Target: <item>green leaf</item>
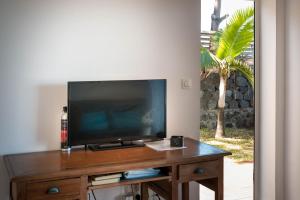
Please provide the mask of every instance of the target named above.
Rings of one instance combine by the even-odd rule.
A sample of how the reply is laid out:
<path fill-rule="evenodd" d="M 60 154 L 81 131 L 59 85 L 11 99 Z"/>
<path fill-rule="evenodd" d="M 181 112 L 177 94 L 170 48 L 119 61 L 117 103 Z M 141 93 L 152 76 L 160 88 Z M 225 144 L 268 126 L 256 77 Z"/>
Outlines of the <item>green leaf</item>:
<path fill-rule="evenodd" d="M 201 51 L 201 68 L 204 70 L 214 68 L 219 66 L 219 61 L 217 57 L 216 59 L 216 56 L 212 54 L 209 50 L 205 48 L 201 48 L 200 53 Z"/>
<path fill-rule="evenodd" d="M 214 32 L 211 36 L 211 46 L 212 46 L 210 50 L 213 52 L 214 52 L 218 49 L 220 41 L 220 39 L 223 33 L 223 30 L 221 30 Z"/>
<path fill-rule="evenodd" d="M 230 67 L 231 71 L 237 71 L 241 73 L 248 81 L 252 87 L 253 89 L 254 87 L 254 74 L 251 68 L 247 63 L 238 60 L 232 59 L 228 64 Z"/>
<path fill-rule="evenodd" d="M 222 34 L 220 38 L 219 45 L 215 55 L 222 60 L 228 58 L 234 59 L 238 56 L 253 42 L 254 38 L 254 8 L 250 7 L 249 8 L 236 11 L 229 21 Z"/>

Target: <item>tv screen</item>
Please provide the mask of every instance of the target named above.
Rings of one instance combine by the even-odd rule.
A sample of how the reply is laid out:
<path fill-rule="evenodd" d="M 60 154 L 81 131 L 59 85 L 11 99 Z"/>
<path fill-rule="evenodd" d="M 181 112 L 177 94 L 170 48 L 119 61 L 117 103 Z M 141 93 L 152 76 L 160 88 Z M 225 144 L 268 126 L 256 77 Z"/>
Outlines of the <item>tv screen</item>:
<path fill-rule="evenodd" d="M 116 81 L 68 82 L 68 121 L 69 143 L 70 146 L 90 144 L 99 144 L 118 141 L 121 140 L 125 141 L 130 140 L 166 138 L 166 80 L 126 80 L 122 81 Z"/>

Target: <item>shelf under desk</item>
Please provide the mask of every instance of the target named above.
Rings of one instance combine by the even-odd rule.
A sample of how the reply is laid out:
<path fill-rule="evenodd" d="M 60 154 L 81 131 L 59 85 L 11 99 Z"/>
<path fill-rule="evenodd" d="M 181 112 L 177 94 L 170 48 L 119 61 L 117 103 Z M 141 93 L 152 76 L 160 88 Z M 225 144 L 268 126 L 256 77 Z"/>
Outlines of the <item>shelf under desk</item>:
<path fill-rule="evenodd" d="M 149 182 L 165 180 L 171 181 L 172 180 L 172 176 L 165 176 L 161 175 L 161 176 L 150 177 L 135 179 L 121 179 L 119 182 L 115 183 L 106 184 L 100 185 L 92 186 L 90 182 L 88 185 L 88 190 L 94 190 L 98 189 L 109 188 L 113 187 L 129 185 L 142 183 Z"/>

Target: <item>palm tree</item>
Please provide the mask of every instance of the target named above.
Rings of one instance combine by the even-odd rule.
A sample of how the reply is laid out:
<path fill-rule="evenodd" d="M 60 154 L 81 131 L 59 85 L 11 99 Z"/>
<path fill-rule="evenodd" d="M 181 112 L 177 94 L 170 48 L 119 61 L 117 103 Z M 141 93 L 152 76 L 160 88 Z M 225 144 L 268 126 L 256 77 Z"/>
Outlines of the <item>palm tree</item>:
<path fill-rule="evenodd" d="M 211 49 L 201 48 L 201 60 L 202 76 L 206 77 L 213 73 L 218 73 L 220 78 L 219 89 L 218 111 L 217 124 L 217 128 L 216 132 L 215 137 L 224 137 L 225 133 L 224 126 L 224 113 L 226 92 L 227 80 L 232 72 L 238 72 L 242 74 L 248 81 L 253 88 L 254 84 L 254 76 L 252 70 L 248 64 L 238 59 L 239 55 L 244 52 L 244 50 L 250 46 L 254 39 L 254 10 L 251 6 L 251 8 L 244 9 L 236 11 L 234 15 L 230 19 L 224 30 L 216 33 L 214 37 L 215 48 Z"/>

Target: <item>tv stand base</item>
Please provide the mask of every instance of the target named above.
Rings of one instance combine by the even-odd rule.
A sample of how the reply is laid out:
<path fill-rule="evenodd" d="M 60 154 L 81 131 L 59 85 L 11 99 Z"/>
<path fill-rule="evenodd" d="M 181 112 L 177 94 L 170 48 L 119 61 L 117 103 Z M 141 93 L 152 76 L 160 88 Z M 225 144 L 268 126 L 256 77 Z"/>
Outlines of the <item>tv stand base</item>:
<path fill-rule="evenodd" d="M 129 148 L 138 147 L 143 147 L 145 146 L 144 142 L 126 141 L 123 142 L 115 143 L 99 144 L 87 145 L 88 148 L 93 151 L 95 151 L 110 150 L 115 149 Z"/>

